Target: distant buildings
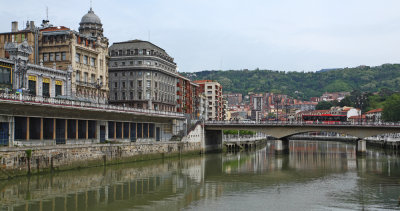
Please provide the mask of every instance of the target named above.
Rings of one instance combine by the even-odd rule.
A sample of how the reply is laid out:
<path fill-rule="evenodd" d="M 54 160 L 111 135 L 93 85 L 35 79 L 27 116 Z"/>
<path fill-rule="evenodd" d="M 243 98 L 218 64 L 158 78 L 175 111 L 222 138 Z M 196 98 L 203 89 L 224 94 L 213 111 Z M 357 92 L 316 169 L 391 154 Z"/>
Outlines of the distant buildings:
<path fill-rule="evenodd" d="M 238 93 L 232 93 L 228 94 L 224 94 L 223 97 L 223 98 L 227 100 L 228 106 L 229 107 L 236 106 L 242 103 L 243 99 L 242 94 Z"/>
<path fill-rule="evenodd" d="M 207 115 L 209 120 L 224 120 L 223 110 L 224 108 L 222 94 L 222 87 L 218 82 L 210 80 L 200 80 L 198 81 L 194 81 L 194 83 L 198 84 L 200 87 L 200 93 L 204 93 L 207 99 L 208 103 L 208 107 L 207 109 L 208 113 Z"/>

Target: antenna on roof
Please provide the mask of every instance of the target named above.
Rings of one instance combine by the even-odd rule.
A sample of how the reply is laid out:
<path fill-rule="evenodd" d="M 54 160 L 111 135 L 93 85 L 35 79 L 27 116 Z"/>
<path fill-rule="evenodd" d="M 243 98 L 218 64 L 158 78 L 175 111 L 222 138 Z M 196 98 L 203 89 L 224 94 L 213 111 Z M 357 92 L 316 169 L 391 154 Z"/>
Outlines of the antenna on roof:
<path fill-rule="evenodd" d="M 92 0 L 90 0 L 90 10 L 92 10 Z"/>
<path fill-rule="evenodd" d="M 49 20 L 48 15 L 48 7 L 46 5 L 46 20 Z"/>

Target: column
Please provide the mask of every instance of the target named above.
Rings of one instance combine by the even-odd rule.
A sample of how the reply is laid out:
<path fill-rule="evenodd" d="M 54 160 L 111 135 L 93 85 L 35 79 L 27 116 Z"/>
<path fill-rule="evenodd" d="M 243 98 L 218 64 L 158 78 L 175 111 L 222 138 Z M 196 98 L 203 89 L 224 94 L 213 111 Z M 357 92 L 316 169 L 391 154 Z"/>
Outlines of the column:
<path fill-rule="evenodd" d="M 279 140 L 275 140 L 275 153 L 278 154 L 287 154 L 289 151 L 289 139 L 285 138 L 283 138 Z"/>
<path fill-rule="evenodd" d="M 65 119 L 65 140 L 69 139 L 68 138 L 68 121 L 69 120 Z"/>
<path fill-rule="evenodd" d="M 53 140 L 57 139 L 56 138 L 56 120 L 57 119 L 53 118 Z"/>
<path fill-rule="evenodd" d="M 86 120 L 86 125 L 85 138 L 87 141 L 88 137 L 88 120 Z"/>
<path fill-rule="evenodd" d="M 116 128 L 116 122 L 115 121 L 113 122 L 114 126 L 114 138 L 113 136 L 114 140 L 116 140 L 116 131 L 117 133 Z"/>
<path fill-rule="evenodd" d="M 29 140 L 30 138 L 30 132 L 29 134 L 30 130 L 29 123 L 30 123 L 30 119 L 31 118 L 27 117 L 27 122 L 26 131 L 27 129 L 26 134 L 26 140 Z"/>
<path fill-rule="evenodd" d="M 124 136 L 124 126 L 125 122 L 121 122 L 121 128 L 122 126 L 121 131 L 122 135 L 121 133 L 121 139 L 122 139 L 126 138 Z"/>
<path fill-rule="evenodd" d="M 43 140 L 43 118 L 40 118 L 40 140 Z"/>
<path fill-rule="evenodd" d="M 362 139 L 358 139 L 360 140 L 357 140 L 356 153 L 358 155 L 362 155 L 360 156 L 366 155 L 367 152 L 366 147 L 366 141 Z"/>
<path fill-rule="evenodd" d="M 75 139 L 77 140 L 78 138 L 78 120 L 74 120 L 76 121 L 76 133 L 75 131 L 76 135 L 75 133 L 76 137 Z"/>
<path fill-rule="evenodd" d="M 8 120 L 9 124 L 9 142 L 8 146 L 14 146 L 15 134 L 15 119 L 13 115 L 11 118 L 10 116 Z"/>

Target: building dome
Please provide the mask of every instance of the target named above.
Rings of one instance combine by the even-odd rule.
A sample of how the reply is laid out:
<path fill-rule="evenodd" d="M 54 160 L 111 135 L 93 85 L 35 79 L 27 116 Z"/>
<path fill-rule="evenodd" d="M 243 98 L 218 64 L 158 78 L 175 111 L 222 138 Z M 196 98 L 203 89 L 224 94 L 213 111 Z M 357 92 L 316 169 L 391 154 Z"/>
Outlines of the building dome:
<path fill-rule="evenodd" d="M 99 17 L 93 12 L 92 8 L 91 7 L 87 14 L 84 15 L 81 20 L 80 24 L 90 23 L 93 24 L 101 24 L 101 21 Z"/>
<path fill-rule="evenodd" d="M 86 35 L 93 37 L 103 37 L 103 30 L 101 20 L 93 11 L 91 7 L 87 14 L 85 14 L 82 18 L 80 23 L 78 24 L 80 25 L 79 30 L 80 33 Z"/>

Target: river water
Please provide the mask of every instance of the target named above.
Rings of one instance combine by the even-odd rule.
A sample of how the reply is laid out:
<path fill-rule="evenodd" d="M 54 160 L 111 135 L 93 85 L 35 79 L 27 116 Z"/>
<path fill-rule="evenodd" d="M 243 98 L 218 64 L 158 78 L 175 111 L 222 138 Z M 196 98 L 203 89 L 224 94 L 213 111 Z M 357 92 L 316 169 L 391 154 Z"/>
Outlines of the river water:
<path fill-rule="evenodd" d="M 151 161 L 62 172 L 51 175 L 44 175 L 18 178 L 0 182 L 0 210 L 53 210 L 57 211 L 70 210 L 203 210 L 369 210 L 398 210 L 400 197 L 400 156 L 390 155 L 382 151 L 369 149 L 365 157 L 356 157 L 355 146 L 350 144 L 335 142 L 301 141 L 291 141 L 289 155 L 275 155 L 272 143 L 261 149 L 249 152 L 218 154 Z"/>

